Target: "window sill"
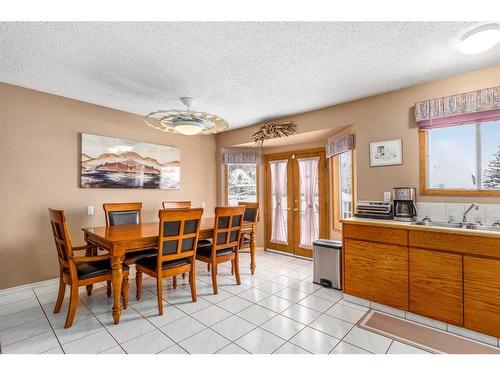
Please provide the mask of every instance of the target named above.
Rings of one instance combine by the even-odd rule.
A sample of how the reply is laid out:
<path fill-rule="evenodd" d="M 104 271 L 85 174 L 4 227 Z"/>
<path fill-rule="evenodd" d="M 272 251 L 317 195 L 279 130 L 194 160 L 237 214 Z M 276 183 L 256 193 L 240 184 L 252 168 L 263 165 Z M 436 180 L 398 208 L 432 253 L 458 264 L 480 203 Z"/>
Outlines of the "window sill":
<path fill-rule="evenodd" d="M 493 196 L 498 197 L 500 196 L 500 190 L 480 190 L 452 189 L 430 189 L 424 188 L 420 190 L 420 196 L 480 196 L 489 197 Z"/>

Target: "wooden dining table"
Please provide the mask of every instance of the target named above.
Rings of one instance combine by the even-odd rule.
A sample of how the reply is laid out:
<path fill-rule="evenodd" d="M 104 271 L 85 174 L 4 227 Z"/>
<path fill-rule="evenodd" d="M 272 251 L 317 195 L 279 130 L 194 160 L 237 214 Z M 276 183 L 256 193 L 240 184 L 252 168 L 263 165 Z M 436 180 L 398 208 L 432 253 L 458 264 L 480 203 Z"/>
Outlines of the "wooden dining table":
<path fill-rule="evenodd" d="M 119 323 L 121 312 L 121 305 L 120 301 L 122 278 L 122 265 L 125 255 L 125 253 L 158 246 L 159 228 L 159 222 L 151 222 L 137 224 L 83 228 L 85 241 L 90 245 L 96 245 L 100 248 L 109 251 L 111 258 L 112 276 L 113 296 L 114 300 L 112 313 L 115 325 Z M 257 223 L 244 220 L 241 231 L 250 234 L 250 246 L 251 262 L 250 267 L 253 275 L 255 267 L 256 230 Z M 213 235 L 214 217 L 203 217 L 200 226 L 199 239 L 212 239 Z"/>

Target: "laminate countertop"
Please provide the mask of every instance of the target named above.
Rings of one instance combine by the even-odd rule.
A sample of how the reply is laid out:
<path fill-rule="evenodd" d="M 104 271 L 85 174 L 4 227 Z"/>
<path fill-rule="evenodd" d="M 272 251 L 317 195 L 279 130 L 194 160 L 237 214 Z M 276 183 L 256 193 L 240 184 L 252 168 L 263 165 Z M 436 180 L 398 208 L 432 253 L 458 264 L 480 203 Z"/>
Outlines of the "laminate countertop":
<path fill-rule="evenodd" d="M 362 218 L 352 217 L 354 218 L 344 219 L 340 221 L 345 224 L 361 225 L 365 225 L 397 228 L 410 230 L 432 232 L 456 234 L 485 237 L 500 239 L 500 231 L 491 231 L 460 228 L 448 228 L 429 226 L 415 225 L 410 222 L 404 222 L 392 220 Z"/>

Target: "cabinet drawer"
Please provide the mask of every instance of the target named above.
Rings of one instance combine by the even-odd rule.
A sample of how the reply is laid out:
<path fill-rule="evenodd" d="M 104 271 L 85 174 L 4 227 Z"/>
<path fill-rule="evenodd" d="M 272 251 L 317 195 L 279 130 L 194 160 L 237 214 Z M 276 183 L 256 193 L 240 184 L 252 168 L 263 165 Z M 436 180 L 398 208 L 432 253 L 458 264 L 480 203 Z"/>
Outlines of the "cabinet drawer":
<path fill-rule="evenodd" d="M 386 244 L 381 244 L 365 241 L 345 239 L 344 244 L 344 264 L 345 268 L 344 279 L 345 283 L 344 287 L 344 291 L 349 294 L 390 306 L 404 310 L 408 310 L 408 248 L 402 246 Z"/>
<path fill-rule="evenodd" d="M 367 225 L 353 225 L 344 223 L 342 228 L 345 239 L 346 238 L 370 241 L 404 246 L 408 244 L 408 230 L 404 229 Z"/>
<path fill-rule="evenodd" d="M 463 326 L 463 294 L 462 271 L 462 256 L 460 255 L 410 248 L 409 253 L 409 281 L 410 311 L 412 312 L 459 326 Z"/>
<path fill-rule="evenodd" d="M 464 324 L 466 328 L 496 337 L 500 337 L 500 260 L 468 256 L 464 256 Z"/>

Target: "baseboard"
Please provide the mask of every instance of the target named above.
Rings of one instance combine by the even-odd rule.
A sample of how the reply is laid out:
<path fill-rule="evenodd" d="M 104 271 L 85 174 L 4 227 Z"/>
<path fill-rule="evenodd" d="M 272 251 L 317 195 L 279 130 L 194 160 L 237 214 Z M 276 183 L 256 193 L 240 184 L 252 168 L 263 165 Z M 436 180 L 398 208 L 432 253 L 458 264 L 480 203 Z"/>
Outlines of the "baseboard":
<path fill-rule="evenodd" d="M 49 284 L 58 282 L 59 278 L 52 278 L 54 279 L 50 279 L 42 281 L 26 284 L 4 289 L 0 289 L 0 295 L 9 294 L 13 292 L 16 292 L 21 291 L 27 289 L 32 289 L 37 287 L 49 285 Z"/>

